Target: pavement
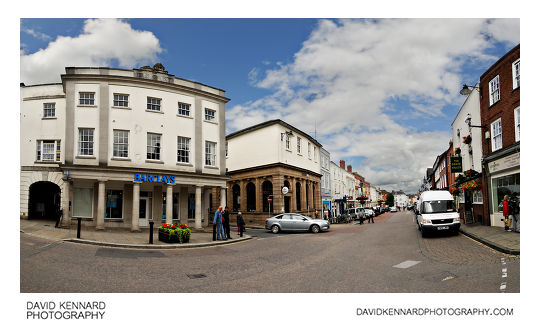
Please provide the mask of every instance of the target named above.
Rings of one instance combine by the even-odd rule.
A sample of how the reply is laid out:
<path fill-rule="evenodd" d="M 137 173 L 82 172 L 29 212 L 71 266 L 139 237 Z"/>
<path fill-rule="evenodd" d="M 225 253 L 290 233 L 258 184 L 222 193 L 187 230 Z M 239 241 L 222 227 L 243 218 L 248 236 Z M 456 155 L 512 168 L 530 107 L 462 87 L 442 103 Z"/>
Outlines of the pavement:
<path fill-rule="evenodd" d="M 190 242 L 185 244 L 169 244 L 159 241 L 157 228 L 154 229 L 153 244 L 149 244 L 149 229 L 144 229 L 140 232 L 132 232 L 126 229 L 107 229 L 99 231 L 92 227 L 82 227 L 81 232 L 81 238 L 77 238 L 76 225 L 71 225 L 71 228 L 54 228 L 55 221 L 20 219 L 20 232 L 55 241 L 65 241 L 107 246 L 133 248 L 153 248 L 157 249 L 198 247 L 211 246 L 248 240 L 253 238 L 245 232 L 243 237 L 238 237 L 235 226 L 231 226 L 231 235 L 233 239 L 222 241 L 212 241 L 212 227 L 205 227 L 200 230 L 192 230 Z M 520 255 L 520 232 L 507 232 L 501 227 L 484 226 L 479 224 L 462 224 L 460 228 L 461 233 L 494 249 L 512 255 Z M 253 228 L 261 228 L 256 226 Z"/>
<path fill-rule="evenodd" d="M 461 224 L 460 231 L 461 233 L 494 249 L 507 254 L 514 255 L 520 255 L 520 232 L 506 232 L 503 227 L 486 226 L 478 224 Z"/>
<path fill-rule="evenodd" d="M 236 226 L 231 226 L 231 235 L 232 239 L 212 241 L 212 226 L 197 230 L 192 230 L 189 243 L 181 244 L 171 244 L 159 241 L 158 236 L 157 226 L 154 224 L 153 244 L 149 244 L 149 229 L 142 229 L 141 232 L 132 232 L 128 229 L 114 229 L 96 230 L 95 227 L 81 227 L 80 238 L 77 238 L 77 225 L 73 224 L 70 228 L 55 228 L 55 221 L 41 220 L 30 220 L 20 219 L 20 232 L 54 241 L 64 241 L 81 243 L 104 246 L 147 249 L 164 249 L 187 248 L 211 246 L 248 240 L 253 238 L 244 232 L 243 237 L 238 236 Z"/>

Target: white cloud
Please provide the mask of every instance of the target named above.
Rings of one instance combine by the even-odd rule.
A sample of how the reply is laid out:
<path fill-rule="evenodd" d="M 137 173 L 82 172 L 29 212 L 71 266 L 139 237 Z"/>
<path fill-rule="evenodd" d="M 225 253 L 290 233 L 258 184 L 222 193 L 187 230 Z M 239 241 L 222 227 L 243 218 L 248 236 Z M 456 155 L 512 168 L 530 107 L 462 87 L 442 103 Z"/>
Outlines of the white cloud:
<path fill-rule="evenodd" d="M 28 84 L 59 82 L 60 74 L 65 73 L 65 67 L 74 66 L 111 66 L 111 61 L 116 60 L 121 67 L 133 68 L 137 65 L 153 63 L 162 51 L 158 40 L 152 32 L 134 30 L 129 23 L 118 19 L 90 19 L 85 21 L 82 33 L 75 37 L 59 36 L 45 48 L 33 53 L 22 53 L 20 58 L 21 62 L 21 82 Z"/>
<path fill-rule="evenodd" d="M 316 120 L 318 140 L 331 152 L 333 161 L 359 156 L 365 157 L 365 165 L 352 167 L 373 183 L 415 192 L 427 167 L 447 148 L 450 137 L 449 126 L 443 131 L 419 132 L 405 125 L 400 125 L 402 116 L 445 117 L 444 107 L 451 104 L 459 106 L 463 100 L 458 93 L 463 81 L 461 67 L 472 62 L 485 65 L 497 59 L 485 53 L 497 41 L 515 43 L 519 41 L 519 20 L 513 19 L 487 21 L 482 19 L 384 19 L 380 20 L 342 20 L 338 21 L 322 20 L 294 56 L 294 62 L 258 74 L 262 78 L 255 85 L 272 90 L 273 94 L 253 102 L 233 107 L 227 113 L 228 127 L 234 130 L 267 120 L 270 116 L 280 118 L 307 132 L 312 132 Z M 393 112 L 388 103 L 396 98 L 409 104 L 408 112 Z"/>

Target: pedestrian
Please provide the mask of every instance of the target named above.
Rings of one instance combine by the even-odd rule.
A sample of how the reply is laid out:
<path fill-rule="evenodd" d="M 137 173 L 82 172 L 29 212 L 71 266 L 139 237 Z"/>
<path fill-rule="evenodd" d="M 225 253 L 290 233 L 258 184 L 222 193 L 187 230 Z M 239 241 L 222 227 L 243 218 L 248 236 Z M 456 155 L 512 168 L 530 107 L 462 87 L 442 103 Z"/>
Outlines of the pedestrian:
<path fill-rule="evenodd" d="M 223 208 L 222 206 L 219 206 L 214 216 L 213 223 L 216 227 L 216 233 L 217 231 L 216 240 L 226 240 L 226 238 L 223 227 L 223 218 L 222 214 Z"/>
<path fill-rule="evenodd" d="M 507 195 L 505 195 L 503 201 L 503 215 L 504 219 L 505 231 L 507 231 L 511 232 L 510 228 L 511 222 L 509 204 L 509 196 Z"/>
<path fill-rule="evenodd" d="M 243 233 L 245 230 L 245 224 L 244 220 L 242 216 L 242 213 L 239 211 L 237 215 L 237 221 L 238 235 L 241 237 L 243 237 Z"/>
<path fill-rule="evenodd" d="M 515 233 L 520 231 L 519 214 L 520 216 L 520 204 L 519 199 L 516 192 L 513 192 L 509 200 L 509 203 L 510 213 L 512 217 L 512 229 Z"/>
<path fill-rule="evenodd" d="M 368 214 L 368 223 L 374 223 L 374 217 L 373 215 L 375 214 Z"/>
<path fill-rule="evenodd" d="M 232 239 L 232 237 L 230 235 L 230 225 L 229 214 L 229 210 L 228 206 L 225 206 L 225 208 L 223 212 L 223 225 L 225 234 L 227 239 Z"/>

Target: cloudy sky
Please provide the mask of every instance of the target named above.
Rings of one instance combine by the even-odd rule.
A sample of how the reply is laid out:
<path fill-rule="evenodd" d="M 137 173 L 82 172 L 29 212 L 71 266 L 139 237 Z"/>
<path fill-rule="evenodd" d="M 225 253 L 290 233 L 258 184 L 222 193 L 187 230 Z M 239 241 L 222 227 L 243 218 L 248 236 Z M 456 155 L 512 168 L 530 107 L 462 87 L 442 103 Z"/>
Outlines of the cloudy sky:
<path fill-rule="evenodd" d="M 450 125 L 465 99 L 458 93 L 464 83 L 475 84 L 481 74 L 510 49 L 520 43 L 520 19 L 20 19 L 20 81 L 29 84 L 59 82 L 65 66 L 110 66 L 130 69 L 161 62 L 169 73 L 226 90 L 226 96 L 232 99 L 227 105 L 227 133 L 270 119 L 279 118 L 316 137 L 330 153 L 334 162 L 343 159 L 369 181 L 388 190 L 417 191 L 425 171 L 447 147 L 451 136 Z"/>

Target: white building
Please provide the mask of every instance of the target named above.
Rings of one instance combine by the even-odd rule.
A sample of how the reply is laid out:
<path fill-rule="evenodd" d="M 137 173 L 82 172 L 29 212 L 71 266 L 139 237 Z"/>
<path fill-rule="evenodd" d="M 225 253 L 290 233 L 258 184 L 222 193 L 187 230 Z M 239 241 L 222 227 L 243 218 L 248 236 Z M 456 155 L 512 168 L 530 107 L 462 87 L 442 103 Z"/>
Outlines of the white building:
<path fill-rule="evenodd" d="M 408 206 L 410 204 L 410 200 L 408 196 L 404 193 L 400 191 L 396 192 L 394 192 L 394 204 L 395 206 L 404 207 Z"/>
<path fill-rule="evenodd" d="M 205 212 L 210 208 L 210 189 L 219 188 L 224 204 L 226 186 L 225 165 L 225 104 L 229 101 L 223 90 L 178 78 L 166 72 L 160 63 L 151 67 L 129 70 L 106 68 L 67 68 L 59 84 L 27 86 L 21 85 L 21 132 L 20 136 L 21 162 L 21 218 L 46 218 L 55 219 L 58 214 L 62 214 L 62 225 L 69 225 L 74 218 L 82 218 L 83 224 L 92 225 L 99 229 L 114 227 L 127 227 L 134 231 L 147 226 L 149 221 L 170 223 L 174 220 L 199 228 L 208 220 Z"/>
<path fill-rule="evenodd" d="M 379 200 L 378 190 L 374 185 L 370 185 L 370 198 L 371 206 L 379 206 L 378 200 Z"/>
<path fill-rule="evenodd" d="M 297 212 L 308 215 L 321 217 L 321 165 L 320 160 L 321 144 L 304 132 L 292 126 L 281 120 L 277 119 L 268 121 L 243 129 L 227 135 L 227 168 L 230 178 L 228 182 L 228 206 L 232 208 L 232 212 L 242 211 L 246 222 L 262 224 L 269 215 L 284 212 Z M 283 187 L 287 187 L 287 192 L 283 193 Z"/>

